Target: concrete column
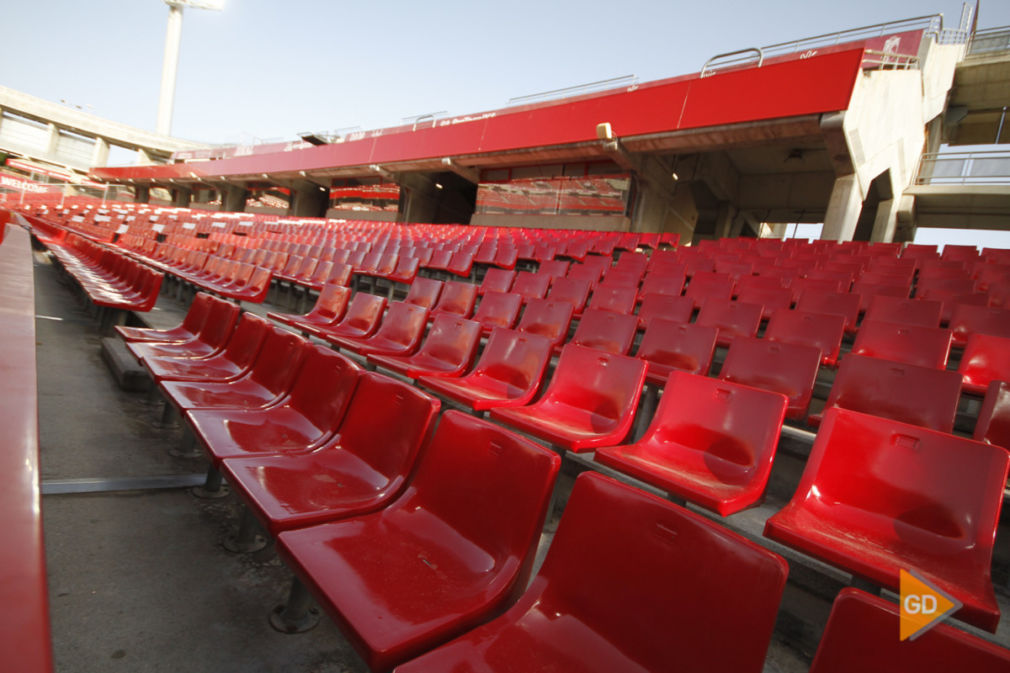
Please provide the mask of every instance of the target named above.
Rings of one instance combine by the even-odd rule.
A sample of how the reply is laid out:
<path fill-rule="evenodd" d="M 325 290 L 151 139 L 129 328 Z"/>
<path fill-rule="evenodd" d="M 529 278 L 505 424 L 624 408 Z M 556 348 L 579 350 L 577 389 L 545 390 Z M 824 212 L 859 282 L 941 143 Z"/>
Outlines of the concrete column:
<path fill-rule="evenodd" d="M 48 123 L 48 138 L 46 152 L 47 156 L 52 157 L 56 155 L 58 148 L 59 132 L 57 126 L 52 123 Z"/>
<path fill-rule="evenodd" d="M 435 186 L 435 182 L 423 175 L 413 174 L 400 175 L 399 181 L 402 197 L 400 210 L 397 217 L 397 222 L 429 223 L 434 221 L 441 195 Z"/>
<path fill-rule="evenodd" d="M 171 190 L 172 200 L 171 205 L 178 207 L 189 207 L 192 199 L 192 191 L 184 188 L 175 188 Z"/>
<path fill-rule="evenodd" d="M 783 239 L 787 235 L 788 229 L 787 224 L 783 223 L 775 223 L 768 225 L 770 230 L 771 238 L 778 239 Z"/>
<path fill-rule="evenodd" d="M 107 165 L 110 151 L 109 144 L 102 138 L 96 138 L 92 155 L 91 162 L 91 167 L 101 167 Z"/>
<path fill-rule="evenodd" d="M 870 240 L 873 242 L 893 242 L 898 220 L 898 213 L 900 200 L 896 198 L 882 201 L 879 203 Z"/>
<path fill-rule="evenodd" d="M 138 185 L 134 187 L 135 194 L 134 203 L 150 203 L 150 188 L 146 186 L 140 186 Z"/>
<path fill-rule="evenodd" d="M 688 241 L 693 239 L 698 221 L 698 211 L 690 191 L 686 189 L 680 189 L 673 193 L 665 193 L 653 187 L 644 179 L 638 182 L 638 194 L 631 213 L 630 231 L 647 233 L 660 232 L 671 232 L 680 233 L 682 241 Z"/>
<path fill-rule="evenodd" d="M 154 162 L 144 148 L 138 148 L 137 152 L 138 154 L 138 158 L 137 163 L 140 165 L 150 165 L 154 163 Z"/>
<path fill-rule="evenodd" d="M 228 185 L 220 190 L 221 196 L 221 205 L 220 210 L 226 212 L 244 212 L 246 207 L 246 202 L 249 196 L 249 190 L 239 186 L 232 185 Z"/>
<path fill-rule="evenodd" d="M 328 209 L 329 193 L 327 189 L 314 184 L 310 184 L 291 188 L 291 200 L 288 210 L 288 215 L 299 217 L 324 217 Z"/>
<path fill-rule="evenodd" d="M 821 240 L 849 241 L 853 239 L 860 215 L 863 198 L 857 178 L 855 174 L 851 174 L 836 178 L 830 197 L 821 236 Z"/>
<path fill-rule="evenodd" d="M 721 202 L 718 207 L 714 227 L 714 233 L 716 238 L 725 238 L 738 236 L 742 228 L 743 224 L 742 219 L 737 226 L 734 226 L 734 219 L 737 213 L 736 209 L 731 203 L 725 202 Z"/>

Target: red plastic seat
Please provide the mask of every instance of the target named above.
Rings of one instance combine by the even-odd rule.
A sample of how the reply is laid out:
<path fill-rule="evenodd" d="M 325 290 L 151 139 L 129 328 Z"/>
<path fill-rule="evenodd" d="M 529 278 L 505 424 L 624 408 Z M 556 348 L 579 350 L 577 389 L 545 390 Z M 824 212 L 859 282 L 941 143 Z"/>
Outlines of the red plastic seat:
<path fill-rule="evenodd" d="M 784 395 L 681 372 L 673 372 L 668 378 L 654 418 L 643 437 L 634 444 L 597 449 L 595 456 L 596 461 L 725 516 L 741 510 L 759 501 L 763 495 L 770 473 L 788 401 Z"/>
<path fill-rule="evenodd" d="M 625 355 L 630 351 L 637 331 L 638 321 L 636 316 L 617 313 L 605 310 L 589 309 L 583 314 L 570 342 L 579 345 L 607 352 Z"/>
<path fill-rule="evenodd" d="M 816 347 L 744 337 L 738 337 L 732 342 L 720 372 L 721 379 L 784 394 L 790 400 L 785 417 L 796 420 L 804 418 L 809 405 L 821 358 L 821 351 Z"/>
<path fill-rule="evenodd" d="M 955 344 L 962 345 L 966 343 L 971 334 L 985 334 L 1002 337 L 1010 338 L 1010 309 L 964 304 L 956 304 L 953 308 L 950 320 L 949 326 L 952 331 Z"/>
<path fill-rule="evenodd" d="M 240 310 L 237 305 L 222 301 L 213 304 L 211 311 L 199 332 L 194 338 L 186 341 L 171 343 L 145 342 L 127 342 L 126 346 L 135 357 L 142 361 L 148 358 L 171 357 L 204 357 L 212 355 L 222 350 L 227 343 L 238 320 Z"/>
<path fill-rule="evenodd" d="M 381 322 L 387 303 L 386 298 L 358 291 L 352 298 L 342 319 L 338 322 L 325 326 L 314 326 L 306 330 L 315 336 L 328 341 L 345 337 L 362 338 L 374 334 Z"/>
<path fill-rule="evenodd" d="M 646 380 L 651 385 L 662 386 L 672 371 L 681 371 L 704 376 L 708 373 L 715 351 L 718 331 L 714 328 L 678 322 L 662 318 L 657 318 L 650 321 L 635 356 L 646 361 L 648 368 Z"/>
<path fill-rule="evenodd" d="M 161 381 L 158 385 L 165 399 L 181 411 L 196 408 L 249 408 L 267 406 L 277 401 L 289 389 L 309 347 L 308 342 L 300 336 L 274 326 L 268 334 L 251 369 L 241 377 L 228 381 L 217 382 L 205 381 L 190 382 L 180 381 Z"/>
<path fill-rule="evenodd" d="M 853 588 L 844 588 L 836 598 L 809 673 L 948 673 L 952 671 L 970 671 L 974 673 L 1004 673 L 1010 669 L 1010 651 L 947 624 L 940 623 L 912 640 L 899 641 L 900 610 L 898 604 Z"/>
<path fill-rule="evenodd" d="M 845 330 L 850 333 L 855 331 L 859 313 L 860 298 L 858 294 L 827 292 L 809 289 L 801 294 L 796 304 L 796 310 L 818 313 L 824 313 L 843 316 L 845 320 Z"/>
<path fill-rule="evenodd" d="M 697 271 L 693 275 L 684 295 L 692 299 L 696 308 L 699 308 L 710 299 L 731 300 L 735 290 L 735 282 L 730 276 L 713 272 Z"/>
<path fill-rule="evenodd" d="M 285 314 L 270 312 L 266 317 L 301 330 L 305 330 L 312 327 L 333 325 L 343 317 L 347 309 L 351 293 L 350 288 L 339 284 L 325 283 L 313 308 L 306 314 Z"/>
<path fill-rule="evenodd" d="M 553 346 L 561 345 L 567 338 L 574 308 L 568 302 L 543 299 L 533 299 L 528 302 L 516 330 L 520 332 L 535 334 L 546 337 Z"/>
<path fill-rule="evenodd" d="M 713 298 L 705 302 L 700 311 L 695 324 L 708 327 L 715 327 L 718 331 L 717 344 L 724 347 L 728 347 L 736 337 L 756 337 L 762 318 L 763 309 L 762 305 Z"/>
<path fill-rule="evenodd" d="M 821 350 L 823 366 L 836 367 L 844 333 L 845 319 L 841 315 L 824 314 L 785 309 L 779 309 L 774 312 L 766 327 L 763 338 L 767 340 L 815 347 Z"/>
<path fill-rule="evenodd" d="M 272 536 L 276 536 L 280 531 L 363 514 L 381 508 L 400 493 L 412 472 L 418 453 L 440 406 L 437 401 L 410 385 L 372 372 L 365 372 L 361 376 L 337 434 L 322 447 L 309 453 L 229 458 L 222 462 L 222 472 Z"/>
<path fill-rule="evenodd" d="M 331 522 L 278 534 L 278 552 L 337 623 L 371 670 L 387 670 L 474 628 L 513 603 L 527 583 L 560 461 L 557 455 L 499 427 L 455 411 L 445 412 L 407 490 L 385 509 L 341 522 Z"/>
<path fill-rule="evenodd" d="M 783 558 L 693 513 L 654 496 L 595 473 L 583 473 L 577 479 L 543 566 L 517 604 L 501 617 L 395 670 L 399 673 L 453 672 L 458 673 L 510 673 L 522 671 L 547 671 L 591 673 L 698 671 L 709 673 L 761 672 L 789 568 Z M 727 633 L 732 634 L 732 647 L 726 645 Z"/>
<path fill-rule="evenodd" d="M 899 570 L 913 570 L 965 605 L 957 617 L 993 632 L 1000 618 L 990 576 L 992 551 L 1010 460 L 1010 454 L 1000 448 L 911 425 L 843 409 L 829 409 L 816 438 L 798 488 L 790 503 L 766 522 L 765 535 L 895 592 L 899 591 Z"/>
<path fill-rule="evenodd" d="M 588 309 L 603 310 L 624 314 L 629 314 L 633 313 L 638 294 L 637 286 L 612 286 L 604 283 L 599 285 L 593 292 L 588 304 Z"/>
<path fill-rule="evenodd" d="M 433 308 L 436 304 L 442 289 L 442 282 L 438 280 L 421 277 L 417 277 L 411 283 L 404 301 L 406 303 L 412 304 L 429 309 Z"/>
<path fill-rule="evenodd" d="M 580 315 L 584 309 L 587 302 L 590 290 L 590 285 L 589 281 L 572 278 L 554 278 L 546 299 L 553 301 L 563 301 L 572 304 L 575 315 Z"/>
<path fill-rule="evenodd" d="M 546 273 L 523 271 L 517 273 L 510 291 L 523 297 L 524 301 L 528 301 L 534 299 L 541 299 L 545 297 L 551 282 L 552 276 Z"/>
<path fill-rule="evenodd" d="M 982 405 L 979 411 L 973 436 L 976 440 L 1002 447 L 1010 452 L 1010 382 L 1004 381 L 992 381 L 987 387 Z"/>
<path fill-rule="evenodd" d="M 474 321 L 480 323 L 483 333 L 488 334 L 495 328 L 499 327 L 510 329 L 516 324 L 522 304 L 522 299 L 520 295 L 512 293 L 491 291 L 487 291 L 482 298 L 473 316 Z"/>
<path fill-rule="evenodd" d="M 873 297 L 864 316 L 864 321 L 871 320 L 884 320 L 889 322 L 938 328 L 943 308 L 942 302 L 919 299 L 911 299 L 879 295 Z"/>
<path fill-rule="evenodd" d="M 990 383 L 995 380 L 1010 381 L 1010 338 L 975 333 L 969 336 L 957 370 L 963 377 L 962 386 L 965 391 L 977 394 L 983 394 Z"/>
<path fill-rule="evenodd" d="M 477 296 L 477 286 L 468 282 L 456 281 L 447 281 L 443 285 L 438 301 L 431 311 L 432 316 L 439 313 L 451 313 L 468 319 L 473 311 Z"/>
<path fill-rule="evenodd" d="M 329 342 L 339 347 L 361 355 L 375 354 L 398 355 L 408 355 L 416 351 L 423 337 L 429 314 L 428 310 L 421 307 L 403 302 L 392 302 L 378 330 L 370 336 L 358 338 L 346 337 L 326 338 Z M 449 312 L 442 315 L 454 315 Z"/>
<path fill-rule="evenodd" d="M 946 369 L 952 339 L 952 334 L 950 330 L 940 328 L 906 325 L 878 320 L 864 320 L 860 327 L 852 348 L 851 353 L 938 369 Z"/>
<path fill-rule="evenodd" d="M 311 346 L 288 394 L 270 407 L 251 409 L 189 409 L 184 413 L 195 436 L 205 447 L 216 465 L 224 458 L 260 454 L 279 454 L 289 452 L 305 452 L 321 447 L 336 431 L 344 416 L 361 370 L 345 356 L 322 346 Z"/>
<path fill-rule="evenodd" d="M 569 266 L 569 262 L 565 260 L 553 259 L 540 261 L 536 272 L 547 275 L 553 278 L 564 278 L 568 272 Z"/>
<path fill-rule="evenodd" d="M 125 341 L 174 343 L 183 342 L 195 338 L 211 311 L 213 304 L 224 301 L 205 293 L 199 292 L 194 298 L 181 324 L 176 327 L 162 330 L 158 329 L 132 327 L 120 325 L 113 326 L 115 330 Z"/>
<path fill-rule="evenodd" d="M 563 348 L 552 379 L 543 396 L 529 406 L 510 408 L 491 408 L 490 417 L 563 448 L 577 452 L 620 443 L 630 430 L 645 379 L 647 367 L 643 360 L 608 353 L 572 344 Z"/>
<path fill-rule="evenodd" d="M 693 301 L 686 297 L 651 293 L 641 295 L 641 304 L 637 314 L 639 329 L 647 330 L 651 319 L 660 318 L 682 323 L 689 323 L 694 309 Z"/>
<path fill-rule="evenodd" d="M 249 312 L 243 314 L 226 347 L 221 351 L 213 355 L 201 358 L 191 358 L 149 357 L 144 360 L 144 364 L 155 381 L 168 380 L 202 381 L 213 380 L 228 381 L 237 378 L 249 370 L 259 353 L 271 328 L 271 323 L 267 320 Z"/>
<path fill-rule="evenodd" d="M 376 365 L 415 379 L 422 375 L 436 375 L 459 376 L 469 368 L 473 361 L 480 341 L 481 323 L 444 313 L 436 316 L 426 338 L 414 355 L 396 355 L 368 354 L 368 361 Z"/>
<path fill-rule="evenodd" d="M 944 432 L 952 432 L 961 386 L 961 376 L 956 372 L 916 366 L 870 357 L 850 354 L 843 358 L 825 405 L 825 410 L 836 406 L 879 416 Z M 810 421 L 816 425 L 818 418 L 811 417 Z"/>
<path fill-rule="evenodd" d="M 793 299 L 793 293 L 789 288 L 780 287 L 738 286 L 738 292 L 737 301 L 743 303 L 754 304 L 762 306 L 762 319 L 770 319 L 773 313 L 780 309 L 790 309 Z"/>
<path fill-rule="evenodd" d="M 581 263 L 577 263 L 571 265 L 566 276 L 567 279 L 584 281 L 588 283 L 591 290 L 597 286 L 603 274 L 602 268 Z"/>
<path fill-rule="evenodd" d="M 530 401 L 539 388 L 546 368 L 550 360 L 552 345 L 547 338 L 539 335 L 498 328 L 492 331 L 484 350 L 472 372 L 460 378 L 453 378 L 441 376 L 421 376 L 417 381 L 427 388 L 478 411 L 485 410 L 497 406 L 522 406 Z"/>
<path fill-rule="evenodd" d="M 489 268 L 486 273 L 481 284 L 478 289 L 479 294 L 482 295 L 489 291 L 502 293 L 509 292 L 516 275 L 516 271 L 496 268 Z"/>

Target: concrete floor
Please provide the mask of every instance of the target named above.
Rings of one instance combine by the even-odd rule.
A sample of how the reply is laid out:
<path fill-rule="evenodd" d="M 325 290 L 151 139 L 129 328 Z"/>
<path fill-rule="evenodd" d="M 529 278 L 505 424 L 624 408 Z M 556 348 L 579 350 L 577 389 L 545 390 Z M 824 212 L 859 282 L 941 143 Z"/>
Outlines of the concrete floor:
<path fill-rule="evenodd" d="M 253 554 L 235 555 L 223 550 L 219 541 L 235 527 L 242 507 L 234 495 L 215 501 L 198 500 L 182 488 L 68 495 L 43 495 L 43 511 L 50 590 L 54 656 L 58 673 L 129 672 L 364 673 L 367 669 L 330 620 L 324 617 L 315 631 L 293 636 L 278 634 L 267 623 L 268 611 L 286 597 L 291 575 L 269 547 Z M 168 450 L 181 444 L 181 426 L 159 427 L 161 403 L 147 394 L 120 391 L 101 357 L 97 322 L 70 285 L 64 282 L 43 253 L 36 253 L 36 277 L 40 437 L 43 487 L 65 480 L 193 476 L 206 470 L 206 459 L 170 457 Z M 790 559 L 793 568 L 764 672 L 769 673 L 805 673 L 831 603 L 792 579 L 811 574 Z M 789 498 L 803 464 L 783 453 L 777 461 L 768 503 L 725 521 L 748 536 L 759 537 L 764 518 Z M 144 318 L 158 328 L 178 324 L 186 307 L 163 293 L 156 310 Z M 568 462 L 559 482 L 557 512 L 562 507 L 579 466 Z M 542 559 L 557 523 L 557 515 L 548 522 L 538 556 Z M 1009 620 L 1004 620 L 999 640 L 1010 644 Z M 248 307 L 262 314 L 277 307 Z M 1010 605 L 1005 594 L 1001 598 L 1005 611 Z"/>

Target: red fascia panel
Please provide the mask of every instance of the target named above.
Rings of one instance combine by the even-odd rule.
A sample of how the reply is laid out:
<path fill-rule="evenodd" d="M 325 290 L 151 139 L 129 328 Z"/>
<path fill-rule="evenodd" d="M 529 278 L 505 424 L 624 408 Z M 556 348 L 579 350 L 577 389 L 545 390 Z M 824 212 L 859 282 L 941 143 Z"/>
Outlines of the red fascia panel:
<path fill-rule="evenodd" d="M 863 57 L 863 49 L 856 49 L 770 64 L 763 67 L 719 73 L 703 79 L 697 76 L 661 81 L 602 95 L 582 97 L 564 102 L 482 114 L 469 121 L 440 120 L 435 126 L 415 129 L 402 128 L 364 133 L 364 138 L 294 151 L 194 163 L 159 166 L 93 169 L 94 176 L 111 180 L 157 178 L 221 177 L 403 162 L 442 157 L 564 145 L 596 140 L 596 124 L 609 121 L 618 137 L 623 138 L 688 129 L 824 113 L 847 109 Z"/>

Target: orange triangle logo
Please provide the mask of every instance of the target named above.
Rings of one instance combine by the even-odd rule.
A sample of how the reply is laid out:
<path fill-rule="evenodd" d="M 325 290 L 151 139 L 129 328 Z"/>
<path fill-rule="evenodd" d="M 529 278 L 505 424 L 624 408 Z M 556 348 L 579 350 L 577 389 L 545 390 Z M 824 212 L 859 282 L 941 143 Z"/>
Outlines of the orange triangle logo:
<path fill-rule="evenodd" d="M 947 617 L 961 608 L 963 604 L 939 589 L 913 571 L 902 570 L 900 572 L 900 640 L 914 640 Z"/>

